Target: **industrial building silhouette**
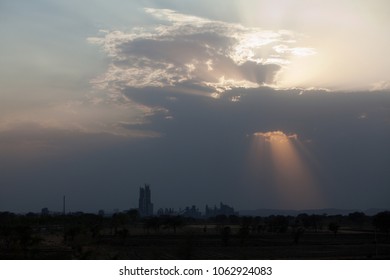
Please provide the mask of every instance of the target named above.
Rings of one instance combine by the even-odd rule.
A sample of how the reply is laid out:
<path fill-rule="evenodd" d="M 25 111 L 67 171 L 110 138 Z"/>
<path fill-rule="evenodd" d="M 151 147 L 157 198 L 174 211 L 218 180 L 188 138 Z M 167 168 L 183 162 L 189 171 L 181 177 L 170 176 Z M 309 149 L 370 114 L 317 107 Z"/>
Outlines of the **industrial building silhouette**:
<path fill-rule="evenodd" d="M 140 216 L 143 217 L 154 216 L 153 205 L 151 201 L 151 192 L 150 185 L 146 184 L 145 183 L 144 187 L 140 187 L 139 192 L 139 202 L 138 211 Z M 180 209 L 176 211 L 172 208 L 158 209 L 157 214 L 158 216 L 167 215 L 169 216 L 174 215 L 181 215 L 185 217 L 197 218 L 201 218 L 202 214 L 196 206 L 192 204 L 192 207 L 185 207 L 185 209 Z M 212 209 L 206 205 L 204 215 L 206 218 L 220 215 L 224 215 L 228 216 L 233 215 L 238 215 L 239 213 L 234 210 L 234 208 L 227 205 L 221 202 L 219 208 L 215 205 Z"/>
<path fill-rule="evenodd" d="M 140 187 L 139 196 L 139 208 L 138 206 L 139 213 L 141 217 L 150 216 L 154 215 L 153 214 L 153 203 L 151 203 L 151 193 L 150 186 L 146 184 L 145 185 L 144 187 Z"/>

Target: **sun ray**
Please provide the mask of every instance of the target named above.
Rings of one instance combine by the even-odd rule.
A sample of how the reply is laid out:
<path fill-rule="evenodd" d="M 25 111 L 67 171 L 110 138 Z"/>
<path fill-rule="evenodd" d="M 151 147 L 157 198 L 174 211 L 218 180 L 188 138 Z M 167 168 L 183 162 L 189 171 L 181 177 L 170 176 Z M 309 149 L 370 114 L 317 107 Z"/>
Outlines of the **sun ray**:
<path fill-rule="evenodd" d="M 321 200 L 317 190 L 317 184 L 298 151 L 296 145 L 302 145 L 296 134 L 292 134 L 288 135 L 281 131 L 271 131 L 269 132 L 260 132 L 254 133 L 253 146 L 255 152 L 254 156 L 258 157 L 262 166 L 267 165 L 271 166 L 273 182 L 280 204 L 278 207 L 294 209 L 318 208 L 321 203 Z"/>

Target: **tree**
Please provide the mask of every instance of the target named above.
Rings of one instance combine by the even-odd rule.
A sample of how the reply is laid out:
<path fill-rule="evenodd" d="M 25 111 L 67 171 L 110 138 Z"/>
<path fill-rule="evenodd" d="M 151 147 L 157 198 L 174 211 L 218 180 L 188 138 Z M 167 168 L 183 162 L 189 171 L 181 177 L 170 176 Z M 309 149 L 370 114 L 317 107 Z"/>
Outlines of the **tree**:
<path fill-rule="evenodd" d="M 386 233 L 388 235 L 390 231 L 390 211 L 386 211 L 376 214 L 373 218 L 373 225 L 379 230 Z"/>
<path fill-rule="evenodd" d="M 185 223 L 182 217 L 180 216 L 175 216 L 170 218 L 170 225 L 173 229 L 173 230 L 176 235 L 176 232 L 177 228 L 183 227 Z"/>
<path fill-rule="evenodd" d="M 224 246 L 228 246 L 229 240 L 230 240 L 231 232 L 231 228 L 228 226 L 226 226 L 222 229 L 221 234 L 221 238 L 224 245 Z"/>
<path fill-rule="evenodd" d="M 339 224 L 335 222 L 331 222 L 330 224 L 329 222 L 328 229 L 333 232 L 336 237 L 336 235 L 339 229 Z"/>
<path fill-rule="evenodd" d="M 271 232 L 282 233 L 286 233 L 288 229 L 289 223 L 288 218 L 284 216 L 280 215 L 275 216 L 273 215 L 269 217 L 268 217 L 266 221 L 268 228 L 269 231 Z"/>
<path fill-rule="evenodd" d="M 146 230 L 149 234 L 149 230 L 152 229 L 156 232 L 158 232 L 160 228 L 161 222 L 159 218 L 157 217 L 150 217 L 144 220 L 144 230 Z"/>
<path fill-rule="evenodd" d="M 245 244 L 249 236 L 250 230 L 249 231 L 249 226 L 245 225 L 243 225 L 239 230 L 238 235 L 240 239 L 240 242 L 241 246 Z"/>
<path fill-rule="evenodd" d="M 301 227 L 299 227 L 299 229 L 298 227 L 294 233 L 294 243 L 297 244 L 298 244 L 301 238 L 304 233 L 305 229 Z"/>
<path fill-rule="evenodd" d="M 363 212 L 353 212 L 348 215 L 348 219 L 353 223 L 357 225 L 360 225 L 364 223 L 366 216 Z"/>
<path fill-rule="evenodd" d="M 128 215 L 131 223 L 133 224 L 138 220 L 140 216 L 138 210 L 136 209 L 132 209 L 128 211 Z"/>
<path fill-rule="evenodd" d="M 116 213 L 112 216 L 111 221 L 111 225 L 114 229 L 114 233 L 117 234 L 118 230 L 118 227 L 122 227 L 127 224 L 128 224 L 129 220 L 129 216 L 125 213 Z"/>

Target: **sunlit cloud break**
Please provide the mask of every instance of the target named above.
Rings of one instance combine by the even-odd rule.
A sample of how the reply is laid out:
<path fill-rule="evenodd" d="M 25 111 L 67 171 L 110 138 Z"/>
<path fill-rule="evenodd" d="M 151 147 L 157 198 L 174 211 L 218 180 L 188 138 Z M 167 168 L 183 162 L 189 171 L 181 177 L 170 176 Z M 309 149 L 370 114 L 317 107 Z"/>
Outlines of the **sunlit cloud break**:
<path fill-rule="evenodd" d="M 275 142 L 273 141 L 280 142 L 287 142 L 291 139 L 298 140 L 298 135 L 296 134 L 285 134 L 284 132 L 280 131 L 272 131 L 268 132 L 257 132 L 252 135 L 257 136 L 263 137 L 267 142 Z"/>
<path fill-rule="evenodd" d="M 129 32 L 115 30 L 109 31 L 103 30 L 100 36 L 88 38 L 89 43 L 100 45 L 103 51 L 111 58 L 111 62 L 106 72 L 91 81 L 97 88 L 113 91 L 119 93 L 126 88 L 161 87 L 193 84 L 212 89 L 214 96 L 235 88 L 251 88 L 265 85 L 272 86 L 278 83 L 276 74 L 284 67 L 288 66 L 291 56 L 304 56 L 316 54 L 314 49 L 296 46 L 297 35 L 290 31 L 282 30 L 274 31 L 245 27 L 240 24 L 211 20 L 195 16 L 182 14 L 169 9 L 154 9 L 148 8 L 144 11 L 151 16 L 162 21 L 162 24 L 147 28 L 136 27 Z"/>
<path fill-rule="evenodd" d="M 273 172 L 274 186 L 279 198 L 281 207 L 299 208 L 300 207 L 312 207 L 323 203 L 323 199 L 318 192 L 316 183 L 313 176 L 298 149 L 297 145 L 303 147 L 298 138 L 298 134 L 287 134 L 282 131 L 276 130 L 277 131 L 259 132 L 253 133 L 254 141 L 258 144 L 254 146 L 253 153 L 257 154 L 263 162 L 267 160 L 264 156 L 264 152 L 269 153 L 271 161 L 267 162 L 273 166 Z M 268 145 L 261 145 L 262 142 Z"/>

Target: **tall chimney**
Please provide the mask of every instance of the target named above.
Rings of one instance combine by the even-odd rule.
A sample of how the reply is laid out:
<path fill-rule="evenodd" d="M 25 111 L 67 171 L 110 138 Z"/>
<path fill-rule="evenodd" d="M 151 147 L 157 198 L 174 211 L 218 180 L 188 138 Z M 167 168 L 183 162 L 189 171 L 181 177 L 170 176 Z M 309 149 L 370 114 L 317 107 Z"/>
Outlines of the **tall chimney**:
<path fill-rule="evenodd" d="M 67 214 L 66 213 L 66 198 L 64 194 L 63 199 L 63 215 Z"/>

